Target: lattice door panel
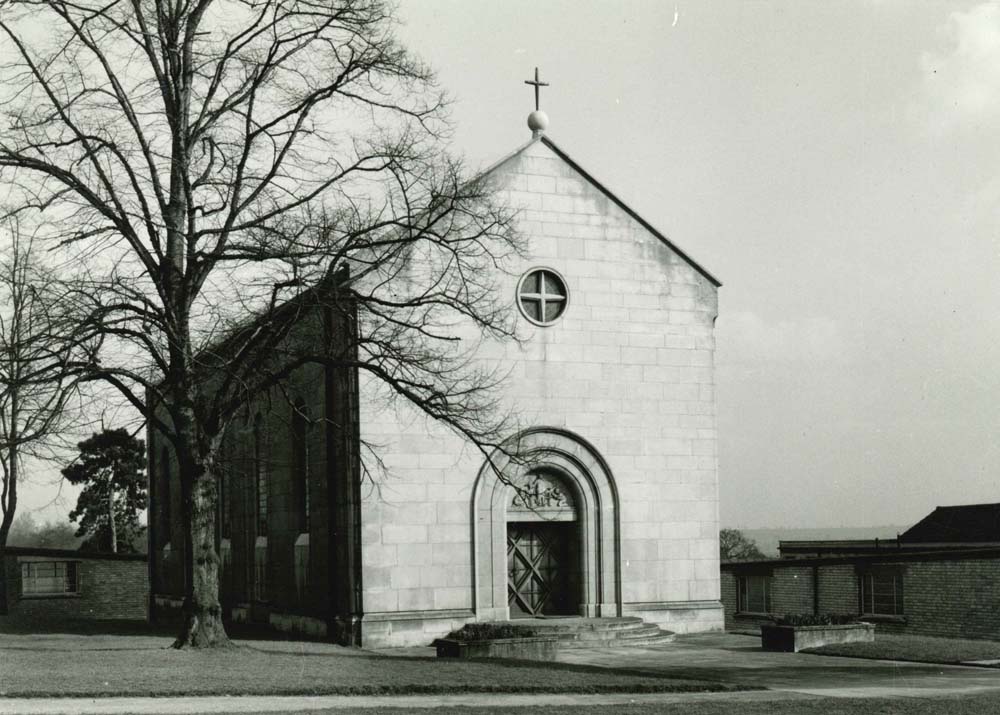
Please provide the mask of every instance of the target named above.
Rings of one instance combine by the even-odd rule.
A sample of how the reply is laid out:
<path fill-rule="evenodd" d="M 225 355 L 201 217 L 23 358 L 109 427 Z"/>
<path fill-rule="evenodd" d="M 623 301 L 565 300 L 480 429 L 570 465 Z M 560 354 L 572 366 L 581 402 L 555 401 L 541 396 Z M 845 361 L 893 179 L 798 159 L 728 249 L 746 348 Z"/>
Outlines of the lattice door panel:
<path fill-rule="evenodd" d="M 508 599 L 512 616 L 563 615 L 572 613 L 573 604 L 577 600 L 574 591 L 576 566 L 575 559 L 575 532 L 571 524 L 509 523 L 507 529 Z"/>

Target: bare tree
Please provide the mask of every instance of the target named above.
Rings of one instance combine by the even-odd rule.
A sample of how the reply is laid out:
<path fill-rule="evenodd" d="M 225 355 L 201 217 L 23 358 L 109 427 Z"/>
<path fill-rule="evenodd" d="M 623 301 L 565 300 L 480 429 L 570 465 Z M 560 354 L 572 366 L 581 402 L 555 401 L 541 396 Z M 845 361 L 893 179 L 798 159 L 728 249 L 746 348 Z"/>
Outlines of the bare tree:
<path fill-rule="evenodd" d="M 239 408 L 309 362 L 361 371 L 385 387 L 385 392 L 416 407 L 488 452 L 506 437 L 508 424 L 495 396 L 503 374 L 472 359 L 477 340 L 514 338 L 511 311 L 496 301 L 496 280 L 520 246 L 509 211 L 497 203 L 486 178 L 471 178 L 441 150 L 448 131 L 444 101 L 431 72 L 396 43 L 390 8 L 377 0 L 10 0 L 0 8 L 0 33 L 13 58 L 0 71 L 0 104 L 5 130 L 0 140 L 0 180 L 18 191 L 23 204 L 57 215 L 59 229 L 49 237 L 87 270 L 77 278 L 77 301 L 88 308 L 88 328 L 114 346 L 93 376 L 113 384 L 172 443 L 179 467 L 186 535 L 186 620 L 177 647 L 225 645 L 218 594 L 218 557 L 214 550 L 216 461 L 223 433 Z M 307 339 L 294 327 L 311 322 L 326 340 Z M 346 329 L 323 331 L 323 315 Z"/>
<path fill-rule="evenodd" d="M 19 486 L 23 478 L 21 472 L 25 459 L 49 459 L 58 445 L 70 414 L 67 407 L 79 384 L 79 377 L 87 365 L 87 355 L 80 344 L 75 344 L 73 317 L 60 302 L 51 273 L 44 268 L 33 251 L 32 237 L 23 235 L 18 221 L 13 218 L 7 222 L 7 241 L 0 251 L 0 478 L 2 482 L 0 493 L 0 564 L 17 508 Z M 4 569 L 0 568 L 0 613 L 6 613 L 8 604 Z"/>
<path fill-rule="evenodd" d="M 741 531 L 737 529 L 721 529 L 719 541 L 720 545 L 720 561 L 743 561 L 762 560 L 768 557 L 761 551 L 754 540 L 748 537 Z"/>

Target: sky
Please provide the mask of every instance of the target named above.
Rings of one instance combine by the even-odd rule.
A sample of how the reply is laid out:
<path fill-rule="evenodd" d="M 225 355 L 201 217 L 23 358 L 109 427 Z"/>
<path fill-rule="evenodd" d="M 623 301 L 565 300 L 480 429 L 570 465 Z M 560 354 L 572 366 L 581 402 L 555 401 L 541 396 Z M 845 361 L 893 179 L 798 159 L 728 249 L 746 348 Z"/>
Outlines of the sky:
<path fill-rule="evenodd" d="M 544 82 L 541 105 L 551 119 L 547 133 L 571 156 L 721 280 L 716 356 L 721 520 L 725 526 L 856 526 L 913 523 L 937 505 L 1000 501 L 1000 5 L 953 2 L 804 2 L 528 1 L 413 0 L 401 4 L 405 43 L 437 69 L 441 84 L 454 97 L 455 145 L 473 164 L 488 163 L 529 137 L 524 118 L 533 107 L 532 89 L 523 83 L 538 65 Z"/>
<path fill-rule="evenodd" d="M 486 166 L 526 141 L 534 91 L 523 83 L 538 65 L 543 82 L 541 105 L 551 119 L 548 134 L 581 165 L 723 282 L 716 332 L 721 523 L 733 527 L 910 525 L 938 505 L 1000 501 L 1000 131 L 1000 3 L 901 1 L 790 2 L 625 0 L 401 0 L 399 35 L 406 46 L 436 69 L 440 84 L 452 96 L 453 148 L 473 166 Z M 48 502 L 52 489 L 36 489 L 27 501 L 30 509 Z M 41 514 L 66 513 L 73 505 L 65 500 Z"/>

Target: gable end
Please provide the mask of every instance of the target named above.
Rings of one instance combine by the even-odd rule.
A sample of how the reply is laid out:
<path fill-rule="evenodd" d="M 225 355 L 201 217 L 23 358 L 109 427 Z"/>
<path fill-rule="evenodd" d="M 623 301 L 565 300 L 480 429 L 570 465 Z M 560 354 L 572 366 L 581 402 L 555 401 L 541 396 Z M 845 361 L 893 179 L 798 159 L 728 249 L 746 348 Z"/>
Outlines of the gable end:
<path fill-rule="evenodd" d="M 662 242 L 717 288 L 722 286 L 721 282 L 669 239 L 654 227 L 571 158 L 550 139 L 543 135 L 538 139 L 568 165 L 612 202 L 654 236 Z M 530 143 L 497 164 L 494 168 L 526 148 Z"/>

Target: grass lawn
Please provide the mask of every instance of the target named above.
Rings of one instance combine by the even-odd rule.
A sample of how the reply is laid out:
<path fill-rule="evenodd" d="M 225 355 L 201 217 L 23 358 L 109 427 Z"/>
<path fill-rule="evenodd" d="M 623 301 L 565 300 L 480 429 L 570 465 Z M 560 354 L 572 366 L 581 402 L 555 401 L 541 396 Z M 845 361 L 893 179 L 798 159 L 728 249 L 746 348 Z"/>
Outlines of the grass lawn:
<path fill-rule="evenodd" d="M 1000 659 L 1000 641 L 967 640 L 907 635 L 877 634 L 875 642 L 865 643 L 851 643 L 831 645 L 805 650 L 803 652 L 838 656 L 951 664 L 967 661 Z"/>
<path fill-rule="evenodd" d="M 479 692 L 533 693 L 688 692 L 741 689 L 719 683 L 557 663 L 522 661 L 476 661 L 379 655 L 319 642 L 240 640 L 232 649 L 204 652 L 171 650 L 171 637 L 160 635 L 7 634 L 0 635 L 0 696 L 44 697 L 61 696 L 284 694 L 431 694 Z"/>

